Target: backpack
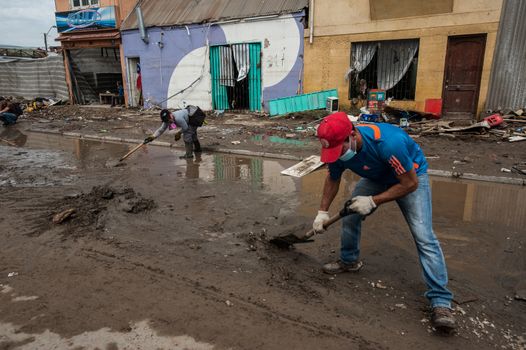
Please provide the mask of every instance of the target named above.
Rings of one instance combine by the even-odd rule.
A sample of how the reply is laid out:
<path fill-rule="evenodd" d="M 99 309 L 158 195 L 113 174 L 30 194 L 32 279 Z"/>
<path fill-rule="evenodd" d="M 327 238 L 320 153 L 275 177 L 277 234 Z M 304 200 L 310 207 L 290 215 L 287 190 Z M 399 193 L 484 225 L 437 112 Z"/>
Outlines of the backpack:
<path fill-rule="evenodd" d="M 189 125 L 197 127 L 201 127 L 203 124 L 206 117 L 206 115 L 198 106 L 194 106 L 190 105 L 186 107 L 188 111 L 189 115 Z"/>

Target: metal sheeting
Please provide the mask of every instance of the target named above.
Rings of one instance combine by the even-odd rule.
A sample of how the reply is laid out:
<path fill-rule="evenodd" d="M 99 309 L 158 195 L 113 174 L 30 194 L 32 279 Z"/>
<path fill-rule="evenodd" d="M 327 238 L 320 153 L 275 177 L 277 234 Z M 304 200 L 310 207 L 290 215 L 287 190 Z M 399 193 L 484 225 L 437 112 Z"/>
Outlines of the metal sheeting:
<path fill-rule="evenodd" d="M 505 0 L 503 6 L 500 22 L 490 80 L 488 95 L 486 102 L 486 110 L 516 109 L 526 107 L 526 20 L 526 1 L 518 0 Z"/>
<path fill-rule="evenodd" d="M 69 98 L 68 89 L 66 83 L 63 60 L 61 56 L 53 56 L 42 59 L 28 60 L 18 60 L 7 62 L 0 62 L 0 95 L 5 96 L 21 96 L 27 99 L 32 99 L 36 97 L 42 97 L 67 100 Z"/>
<path fill-rule="evenodd" d="M 289 113 L 305 111 L 309 110 L 322 109 L 326 107 L 326 102 L 328 97 L 338 97 L 337 89 L 333 89 L 329 90 L 325 90 L 316 92 L 293 96 L 280 98 L 271 100 L 268 102 L 269 106 L 269 112 L 271 116 L 280 115 Z"/>
<path fill-rule="evenodd" d="M 216 22 L 225 20 L 246 18 L 293 13 L 301 11 L 308 7 L 308 0 L 268 0 L 264 1 L 254 0 L 144 0 L 140 2 L 146 27 L 179 25 L 201 23 Z M 132 11 L 122 24 L 121 30 L 138 29 L 138 21 L 135 11 Z"/>

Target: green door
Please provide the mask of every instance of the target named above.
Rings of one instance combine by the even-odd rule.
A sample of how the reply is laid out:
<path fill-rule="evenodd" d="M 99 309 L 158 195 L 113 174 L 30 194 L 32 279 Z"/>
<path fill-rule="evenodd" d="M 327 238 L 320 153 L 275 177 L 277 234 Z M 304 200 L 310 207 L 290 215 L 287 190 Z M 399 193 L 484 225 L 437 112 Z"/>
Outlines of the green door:
<path fill-rule="evenodd" d="M 228 101 L 228 98 L 226 86 L 221 84 L 220 76 L 221 72 L 220 70 L 221 62 L 220 50 L 220 46 L 212 46 L 210 49 L 210 62 L 211 66 L 212 88 L 212 108 L 215 110 L 223 110 L 230 109 Z"/>
<path fill-rule="evenodd" d="M 249 102 L 251 111 L 261 111 L 261 46 L 258 42 L 249 44 L 250 58 L 250 69 L 248 74 L 249 84 L 249 93 L 250 97 Z"/>

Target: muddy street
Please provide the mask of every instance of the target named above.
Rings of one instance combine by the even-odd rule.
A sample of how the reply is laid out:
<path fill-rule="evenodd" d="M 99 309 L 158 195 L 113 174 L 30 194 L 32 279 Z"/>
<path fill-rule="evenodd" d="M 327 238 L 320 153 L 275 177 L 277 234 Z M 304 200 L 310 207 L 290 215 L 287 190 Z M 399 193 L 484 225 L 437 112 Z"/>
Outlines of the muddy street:
<path fill-rule="evenodd" d="M 133 146 L 22 131 L 16 146 L 0 144 L 0 192 L 3 214 L 0 219 L 0 349 L 420 349 L 523 349 L 526 345 L 526 303 L 521 295 L 526 289 L 526 263 L 524 228 L 526 224 L 526 188 L 519 186 L 432 177 L 434 228 L 442 244 L 450 275 L 450 286 L 455 296 L 455 314 L 460 324 L 457 334 L 445 337 L 431 328 L 417 254 L 407 226 L 395 203 L 386 204 L 364 221 L 362 250 L 365 267 L 359 274 L 323 275 L 320 265 L 338 258 L 340 224 L 315 237 L 313 242 L 284 251 L 268 244 L 268 239 L 288 231 L 308 231 L 317 210 L 326 169 L 321 169 L 299 179 L 280 175 L 280 171 L 293 165 L 295 161 L 239 156 L 206 152 L 196 159 L 179 159 L 180 150 L 147 145 L 116 168 L 115 162 Z M 335 212 L 351 192 L 358 178 L 346 176 L 335 206 L 330 209 Z M 54 215 L 70 210 L 61 223 L 53 224 Z"/>

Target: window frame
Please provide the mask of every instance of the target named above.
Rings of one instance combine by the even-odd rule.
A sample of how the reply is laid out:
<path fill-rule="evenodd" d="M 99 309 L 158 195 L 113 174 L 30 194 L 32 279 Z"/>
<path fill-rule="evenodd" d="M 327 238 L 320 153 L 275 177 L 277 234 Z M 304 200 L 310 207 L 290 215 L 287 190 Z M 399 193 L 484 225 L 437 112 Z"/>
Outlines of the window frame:
<path fill-rule="evenodd" d="M 419 45 L 410 67 L 406 73 L 395 86 L 386 91 L 386 99 L 389 97 L 396 101 L 416 101 L 416 87 L 418 79 L 418 69 L 420 53 L 420 38 L 416 38 L 392 39 L 360 41 L 351 42 L 350 59 L 351 59 L 350 64 L 352 64 L 352 45 L 360 43 L 376 43 L 402 41 L 418 41 Z M 399 99 L 389 95 L 394 93 L 393 89 L 409 74 L 413 71 L 414 69 L 414 81 L 410 82 L 406 89 L 406 91 L 409 87 L 409 92 L 411 96 Z M 353 83 L 353 77 L 354 73 L 349 72 L 348 77 L 348 99 L 351 100 L 355 98 L 360 99 L 352 85 Z M 367 91 L 370 89 L 375 89 L 376 84 L 371 84 L 367 80 Z M 373 60 L 376 61 L 378 52 L 375 52 L 373 59 L 366 69 L 368 69 L 372 63 Z M 365 96 L 365 100 L 367 100 L 367 96 Z M 377 68 L 374 68 L 376 73 Z"/>
<path fill-rule="evenodd" d="M 100 0 L 84 0 L 88 2 L 88 5 L 82 5 L 83 0 L 82 0 L 78 0 L 80 5 L 79 6 L 75 6 L 74 3 L 75 0 L 70 0 L 70 6 L 72 10 L 79 9 L 83 9 L 95 7 L 100 7 Z M 98 2 L 95 4 L 93 4 L 94 1 Z"/>

